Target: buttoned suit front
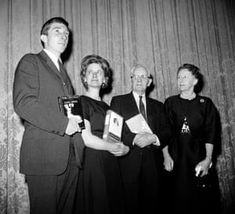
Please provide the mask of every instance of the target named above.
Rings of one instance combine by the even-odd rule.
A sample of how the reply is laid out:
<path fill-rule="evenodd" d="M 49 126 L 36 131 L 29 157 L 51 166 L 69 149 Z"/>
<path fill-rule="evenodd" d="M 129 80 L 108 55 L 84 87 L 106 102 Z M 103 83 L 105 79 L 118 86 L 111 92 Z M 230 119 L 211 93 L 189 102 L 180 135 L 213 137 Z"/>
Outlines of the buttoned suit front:
<path fill-rule="evenodd" d="M 77 155 L 76 160 L 78 167 L 81 167 L 83 149 L 84 145 L 80 134 L 75 134 L 72 141 L 70 136 L 64 134 L 68 123 L 68 119 L 60 110 L 58 102 L 58 97 L 63 96 L 68 96 L 73 94 L 73 89 L 69 78 L 67 74 L 63 77 L 47 54 L 43 50 L 37 54 L 26 54 L 20 61 L 16 69 L 13 90 L 13 102 L 16 113 L 21 117 L 25 129 L 22 141 L 20 156 L 20 172 L 26 175 L 32 176 L 59 175 L 63 174 L 67 169 L 72 146 L 71 142 L 73 141 Z"/>

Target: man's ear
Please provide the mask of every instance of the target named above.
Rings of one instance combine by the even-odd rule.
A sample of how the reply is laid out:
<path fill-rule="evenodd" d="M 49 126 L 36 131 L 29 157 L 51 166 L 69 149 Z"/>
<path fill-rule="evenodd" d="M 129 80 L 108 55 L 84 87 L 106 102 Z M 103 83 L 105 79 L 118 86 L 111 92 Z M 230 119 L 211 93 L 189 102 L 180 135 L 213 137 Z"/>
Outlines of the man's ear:
<path fill-rule="evenodd" d="M 43 43 L 45 44 L 47 41 L 47 36 L 43 34 L 42 34 L 40 38 Z"/>
<path fill-rule="evenodd" d="M 150 86 L 152 82 L 152 78 L 148 78 L 148 82 L 147 86 L 149 87 Z"/>

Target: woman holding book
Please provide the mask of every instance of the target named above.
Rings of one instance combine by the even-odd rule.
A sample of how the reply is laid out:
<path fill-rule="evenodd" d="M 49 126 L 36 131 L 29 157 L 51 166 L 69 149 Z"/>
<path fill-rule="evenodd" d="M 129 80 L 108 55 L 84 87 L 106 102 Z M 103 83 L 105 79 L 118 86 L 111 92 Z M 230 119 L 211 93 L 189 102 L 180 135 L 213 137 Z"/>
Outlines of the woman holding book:
<path fill-rule="evenodd" d="M 122 192 L 122 187 L 120 173 L 118 163 L 116 156 L 122 156 L 128 153 L 129 147 L 124 145 L 122 142 L 118 143 L 111 143 L 102 139 L 106 113 L 109 107 L 106 103 L 101 100 L 100 94 L 100 90 L 108 85 L 111 74 L 111 70 L 107 60 L 97 55 L 89 55 L 84 57 L 81 64 L 81 80 L 86 90 L 85 95 L 80 96 L 82 105 L 85 128 L 82 132 L 82 137 L 86 146 L 85 150 L 83 170 L 81 171 L 78 190 L 78 197 L 76 209 L 77 213 L 97 214 L 124 213 L 124 208 Z"/>

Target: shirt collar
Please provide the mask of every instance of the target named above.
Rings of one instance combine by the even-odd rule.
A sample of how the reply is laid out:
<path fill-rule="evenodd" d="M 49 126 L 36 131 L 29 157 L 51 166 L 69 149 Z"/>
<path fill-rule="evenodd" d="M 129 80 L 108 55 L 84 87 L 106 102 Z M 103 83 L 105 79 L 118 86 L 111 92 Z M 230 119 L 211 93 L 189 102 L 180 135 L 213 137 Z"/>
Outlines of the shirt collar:
<path fill-rule="evenodd" d="M 52 61 L 54 63 L 58 70 L 61 70 L 59 69 L 58 60 L 62 61 L 61 60 L 61 59 L 56 56 L 50 51 L 46 49 L 43 49 Z"/>
<path fill-rule="evenodd" d="M 139 96 L 142 96 L 142 100 L 146 100 L 146 98 L 145 94 L 141 95 L 137 94 L 136 92 L 132 91 L 133 95 L 135 98 L 136 99 L 140 100 L 139 99 Z"/>
<path fill-rule="evenodd" d="M 132 92 L 132 93 L 137 104 L 138 107 L 139 105 L 139 97 L 140 95 L 133 91 Z M 142 100 L 144 104 L 145 108 L 146 108 L 146 95 L 144 94 L 142 95 L 140 96 L 142 96 Z"/>

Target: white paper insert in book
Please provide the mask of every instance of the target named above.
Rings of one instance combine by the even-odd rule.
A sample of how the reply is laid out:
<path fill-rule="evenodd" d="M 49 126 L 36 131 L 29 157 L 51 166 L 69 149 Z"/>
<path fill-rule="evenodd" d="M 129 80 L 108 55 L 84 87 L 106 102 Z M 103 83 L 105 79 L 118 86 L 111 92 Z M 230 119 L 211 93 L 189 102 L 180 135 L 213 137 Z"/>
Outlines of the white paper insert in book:
<path fill-rule="evenodd" d="M 123 125 L 123 117 L 112 110 L 108 110 L 106 114 L 105 121 L 105 123 L 103 135 L 103 139 L 109 142 L 121 142 L 121 138 Z"/>

